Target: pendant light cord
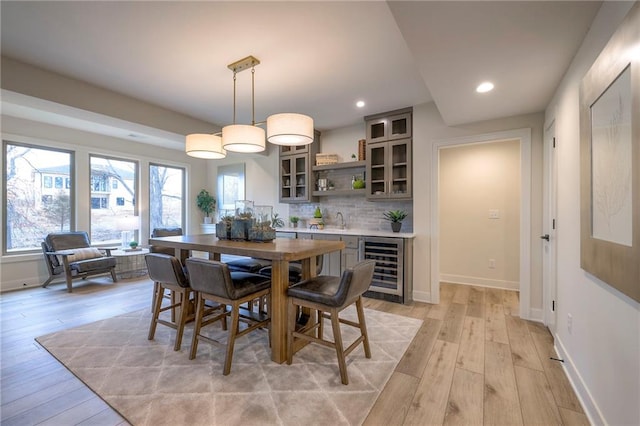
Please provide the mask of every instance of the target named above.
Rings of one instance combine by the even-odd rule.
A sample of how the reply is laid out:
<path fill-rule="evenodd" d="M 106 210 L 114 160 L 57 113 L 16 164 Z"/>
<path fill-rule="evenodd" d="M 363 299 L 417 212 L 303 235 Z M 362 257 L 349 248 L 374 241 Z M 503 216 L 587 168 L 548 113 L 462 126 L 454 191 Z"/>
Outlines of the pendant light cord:
<path fill-rule="evenodd" d="M 252 75 L 252 125 L 256 126 L 255 125 L 255 93 L 254 89 L 255 83 L 255 66 L 252 66 L 252 71 L 251 69 Z"/>
<path fill-rule="evenodd" d="M 235 126 L 236 122 L 236 74 L 237 74 L 235 70 L 234 69 L 233 78 L 233 123 Z"/>

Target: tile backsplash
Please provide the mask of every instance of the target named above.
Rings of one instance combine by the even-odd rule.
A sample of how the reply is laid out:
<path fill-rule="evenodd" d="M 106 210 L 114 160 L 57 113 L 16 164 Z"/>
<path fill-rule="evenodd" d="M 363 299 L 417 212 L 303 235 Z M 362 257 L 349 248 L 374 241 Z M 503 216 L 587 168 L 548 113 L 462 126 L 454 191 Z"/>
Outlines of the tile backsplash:
<path fill-rule="evenodd" d="M 309 222 L 317 206 L 321 209 L 325 226 L 330 227 L 337 227 L 340 223 L 340 219 L 336 215 L 341 211 L 348 228 L 386 231 L 390 230 L 390 223 L 383 218 L 383 213 L 390 210 L 404 210 L 409 213 L 408 217 L 403 221 L 402 232 L 413 232 L 413 201 L 379 201 L 371 202 L 366 200 L 362 194 L 353 196 L 336 196 L 320 197 L 318 202 L 313 203 L 295 204 L 289 204 L 289 215 L 301 217 L 300 228 L 308 228 Z"/>

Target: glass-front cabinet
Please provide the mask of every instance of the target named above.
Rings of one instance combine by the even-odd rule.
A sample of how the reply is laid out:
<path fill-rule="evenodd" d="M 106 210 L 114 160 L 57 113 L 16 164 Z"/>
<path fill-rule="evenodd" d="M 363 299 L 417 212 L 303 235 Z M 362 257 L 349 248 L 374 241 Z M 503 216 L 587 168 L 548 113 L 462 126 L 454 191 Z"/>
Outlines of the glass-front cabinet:
<path fill-rule="evenodd" d="M 368 199 L 412 199 L 412 182 L 411 139 L 392 141 L 367 145 L 367 179 L 366 186 Z"/>
<path fill-rule="evenodd" d="M 399 110 L 384 114 L 383 116 L 379 115 L 367 117 L 365 119 L 367 123 L 366 131 L 367 143 L 373 143 L 391 140 L 412 138 L 412 108 L 407 109 Z"/>
<path fill-rule="evenodd" d="M 280 202 L 285 203 L 309 202 L 314 200 L 312 193 L 314 186 L 311 169 L 312 163 L 315 159 L 315 155 L 318 151 L 319 139 L 320 133 L 315 130 L 315 138 L 313 144 L 298 147 L 294 146 L 288 147 L 280 147 L 279 164 L 279 198 Z"/>
<path fill-rule="evenodd" d="M 281 175 L 280 180 L 280 202 L 306 201 L 309 199 L 309 184 L 308 180 L 310 175 L 309 158 L 308 154 L 300 154 L 281 157 L 280 160 Z"/>
<path fill-rule="evenodd" d="M 367 199 L 372 201 L 394 199 L 412 199 L 412 110 L 410 108 L 364 118 L 367 125 L 366 168 L 366 183 Z"/>

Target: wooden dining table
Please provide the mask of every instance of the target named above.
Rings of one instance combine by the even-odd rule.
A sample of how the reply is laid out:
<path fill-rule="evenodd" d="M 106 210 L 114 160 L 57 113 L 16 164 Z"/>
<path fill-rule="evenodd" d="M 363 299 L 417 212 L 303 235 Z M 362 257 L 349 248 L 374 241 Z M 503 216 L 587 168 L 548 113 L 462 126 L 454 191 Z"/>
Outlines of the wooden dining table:
<path fill-rule="evenodd" d="M 280 364 L 286 360 L 287 336 L 287 290 L 289 283 L 289 261 L 300 261 L 302 265 L 303 279 L 313 277 L 316 272 L 315 258 L 320 255 L 344 249 L 345 245 L 343 241 L 278 238 L 270 242 L 258 242 L 221 240 L 212 234 L 202 234 L 149 238 L 149 245 L 169 247 L 175 249 L 175 255 L 184 263 L 192 251 L 196 251 L 209 253 L 209 259 L 220 260 L 220 255 L 225 254 L 258 258 L 272 261 L 270 314 L 271 318 L 271 340 L 272 360 Z"/>

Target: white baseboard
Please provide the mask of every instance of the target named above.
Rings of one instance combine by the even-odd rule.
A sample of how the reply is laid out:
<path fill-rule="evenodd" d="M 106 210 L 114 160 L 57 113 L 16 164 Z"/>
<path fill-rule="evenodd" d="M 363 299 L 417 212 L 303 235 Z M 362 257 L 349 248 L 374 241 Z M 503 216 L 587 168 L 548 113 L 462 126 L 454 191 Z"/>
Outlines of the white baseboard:
<path fill-rule="evenodd" d="M 538 308 L 530 308 L 529 311 L 529 318 L 526 318 L 526 319 L 542 323 L 544 323 L 543 314 L 543 310 Z"/>
<path fill-rule="evenodd" d="M 412 296 L 413 296 L 413 300 L 417 302 L 429 303 L 433 303 L 431 300 L 431 293 L 429 292 L 413 291 Z"/>
<path fill-rule="evenodd" d="M 440 282 L 447 282 L 457 284 L 475 285 L 476 286 L 505 289 L 512 290 L 519 290 L 519 282 L 515 281 L 500 280 L 496 280 L 477 277 L 464 276 L 451 274 L 446 274 L 440 273 Z"/>
<path fill-rule="evenodd" d="M 554 348 L 559 359 L 564 359 L 563 369 L 567 377 L 589 420 L 590 424 L 597 424 L 602 425 L 607 424 L 602 414 L 582 378 L 571 358 L 567 352 L 557 333 L 554 336 Z"/>
<path fill-rule="evenodd" d="M 45 280 L 40 281 L 40 277 L 30 277 L 25 279 L 19 280 L 5 281 L 0 284 L 0 293 L 30 288 L 40 287 Z"/>

